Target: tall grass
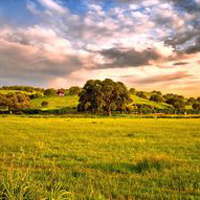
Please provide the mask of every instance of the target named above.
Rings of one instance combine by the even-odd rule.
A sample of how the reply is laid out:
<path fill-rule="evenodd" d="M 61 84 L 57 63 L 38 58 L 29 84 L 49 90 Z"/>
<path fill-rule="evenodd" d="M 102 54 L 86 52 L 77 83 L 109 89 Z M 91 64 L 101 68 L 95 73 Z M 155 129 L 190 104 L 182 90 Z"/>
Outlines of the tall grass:
<path fill-rule="evenodd" d="M 197 119 L 159 119 L 99 118 L 44 118 L 8 117 L 6 118 L 0 118 L 0 199 L 18 200 L 19 199 L 53 199 L 199 199 L 200 193 L 200 121 Z"/>

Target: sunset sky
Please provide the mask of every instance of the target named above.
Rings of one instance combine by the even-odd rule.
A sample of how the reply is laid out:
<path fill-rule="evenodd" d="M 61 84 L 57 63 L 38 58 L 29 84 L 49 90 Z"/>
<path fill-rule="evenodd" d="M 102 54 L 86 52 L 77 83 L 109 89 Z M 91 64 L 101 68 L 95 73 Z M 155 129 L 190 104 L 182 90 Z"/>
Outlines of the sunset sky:
<path fill-rule="evenodd" d="M 123 81 L 127 86 L 146 91 L 157 90 L 195 96 L 200 94 L 200 0 L 115 0 L 111 1 L 107 0 L 0 0 L 0 86 L 7 85 L 28 85 L 44 87 L 67 88 L 74 85 L 78 85 L 82 86 L 87 79 L 100 79 L 111 78 L 116 81 Z"/>

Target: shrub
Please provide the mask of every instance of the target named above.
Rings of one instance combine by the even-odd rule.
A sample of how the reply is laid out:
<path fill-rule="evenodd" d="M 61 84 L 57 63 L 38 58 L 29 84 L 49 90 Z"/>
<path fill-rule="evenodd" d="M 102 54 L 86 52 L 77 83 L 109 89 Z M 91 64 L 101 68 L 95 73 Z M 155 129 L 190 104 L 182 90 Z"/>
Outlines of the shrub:
<path fill-rule="evenodd" d="M 43 106 L 41 107 L 47 107 L 49 104 L 49 102 L 45 101 L 43 101 L 41 105 Z"/>

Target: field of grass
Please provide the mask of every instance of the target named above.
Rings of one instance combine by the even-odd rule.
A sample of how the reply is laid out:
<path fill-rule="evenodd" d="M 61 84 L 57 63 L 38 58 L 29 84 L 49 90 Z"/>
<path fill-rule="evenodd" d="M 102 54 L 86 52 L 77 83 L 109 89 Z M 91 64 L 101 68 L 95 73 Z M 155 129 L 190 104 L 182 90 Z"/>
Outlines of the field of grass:
<path fill-rule="evenodd" d="M 16 200 L 21 199 L 131 199 L 199 199 L 200 195 L 200 119 L 158 119 L 98 118 L 94 119 L 88 118 L 42 118 L 14 117 L 0 117 L 0 199 Z"/>

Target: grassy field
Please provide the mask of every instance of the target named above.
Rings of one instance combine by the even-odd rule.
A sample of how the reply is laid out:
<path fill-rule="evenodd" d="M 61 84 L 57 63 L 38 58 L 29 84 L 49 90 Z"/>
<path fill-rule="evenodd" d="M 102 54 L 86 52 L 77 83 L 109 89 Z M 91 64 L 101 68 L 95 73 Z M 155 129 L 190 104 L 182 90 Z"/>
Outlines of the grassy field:
<path fill-rule="evenodd" d="M 55 118 L 1 117 L 0 123 L 0 199 L 18 200 L 25 199 L 131 199 L 199 199 L 200 195 L 200 120 L 196 119 L 129 119 L 99 118 L 95 119 L 87 118 Z"/>

